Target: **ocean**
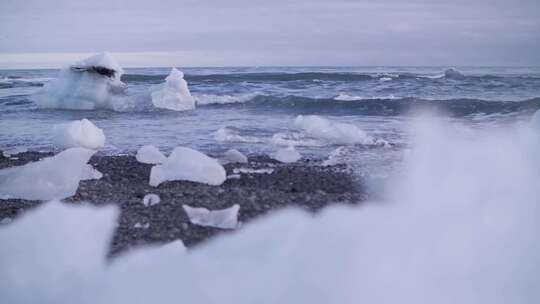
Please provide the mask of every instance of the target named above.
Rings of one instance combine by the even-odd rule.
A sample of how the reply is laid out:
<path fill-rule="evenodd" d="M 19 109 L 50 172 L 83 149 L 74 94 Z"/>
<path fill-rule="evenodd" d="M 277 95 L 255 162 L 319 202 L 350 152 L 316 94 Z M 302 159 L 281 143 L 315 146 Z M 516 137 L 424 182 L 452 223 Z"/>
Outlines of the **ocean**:
<path fill-rule="evenodd" d="M 107 138 L 106 146 L 101 153 L 110 154 L 135 153 L 141 146 L 151 144 L 167 152 L 178 146 L 188 146 L 216 156 L 231 148 L 237 149 L 247 154 L 270 154 L 280 146 L 293 145 L 304 157 L 347 163 L 362 180 L 375 189 L 387 178 L 400 169 L 404 154 L 411 148 L 411 123 L 421 112 L 437 113 L 441 120 L 480 129 L 504 128 L 509 124 L 527 121 L 536 110 L 540 109 L 540 68 L 512 67 L 460 67 L 456 69 L 441 67 L 241 67 L 219 68 L 206 67 L 202 68 L 181 68 L 197 106 L 195 110 L 178 112 L 144 106 L 150 97 L 145 94 L 151 86 L 162 83 L 169 72 L 169 68 L 127 68 L 121 80 L 127 84 L 126 98 L 133 101 L 121 111 L 105 110 L 80 111 L 37 108 L 31 97 L 46 83 L 57 76 L 59 70 L 49 69 L 21 70 L 0 70 L 0 150 L 20 147 L 40 151 L 53 151 L 51 138 L 53 125 L 78 119 L 87 118 L 104 130 Z M 300 115 L 319 115 L 333 125 L 350 124 L 360 129 L 368 136 L 388 143 L 383 145 L 372 145 L 342 139 L 340 134 L 328 136 L 298 126 L 294 120 Z"/>

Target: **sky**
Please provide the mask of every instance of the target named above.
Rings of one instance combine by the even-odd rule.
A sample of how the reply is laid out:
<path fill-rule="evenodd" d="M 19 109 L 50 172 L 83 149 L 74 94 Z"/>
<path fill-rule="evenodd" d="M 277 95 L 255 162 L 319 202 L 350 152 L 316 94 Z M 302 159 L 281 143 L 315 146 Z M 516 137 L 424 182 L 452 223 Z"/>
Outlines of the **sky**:
<path fill-rule="evenodd" d="M 218 1 L 190 0 L 95 0 L 89 1 L 67 0 L 0 0 L 0 68 L 60 67 L 91 54 L 106 51 L 112 52 L 123 66 L 290 66 L 377 66 L 540 66 L 540 0 L 345 0 L 222 0 Z"/>

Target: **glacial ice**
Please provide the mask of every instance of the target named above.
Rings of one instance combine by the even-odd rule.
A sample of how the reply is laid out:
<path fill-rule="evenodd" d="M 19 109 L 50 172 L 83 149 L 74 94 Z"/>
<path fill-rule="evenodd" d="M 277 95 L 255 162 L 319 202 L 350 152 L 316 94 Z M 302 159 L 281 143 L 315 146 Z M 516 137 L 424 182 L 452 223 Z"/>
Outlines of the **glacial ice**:
<path fill-rule="evenodd" d="M 41 200 L 62 199 L 73 195 L 76 193 L 80 180 L 86 178 L 88 173 L 87 163 L 95 151 L 83 148 L 71 148 L 51 157 L 24 165 L 0 170 L 0 198 L 17 198 L 31 200 Z"/>
<path fill-rule="evenodd" d="M 143 205 L 147 206 L 147 207 L 159 204 L 161 200 L 160 201 L 160 197 L 156 194 L 148 194 L 144 196 L 142 201 Z"/>
<path fill-rule="evenodd" d="M 294 146 L 290 146 L 286 148 L 281 148 L 276 151 L 275 153 L 271 155 L 272 158 L 279 161 L 283 163 L 290 163 L 298 161 L 302 157 L 300 153 L 295 150 Z"/>
<path fill-rule="evenodd" d="M 156 247 L 135 249 L 108 262 L 105 258 L 116 224 L 117 209 L 110 207 L 70 206 L 57 203 L 47 203 L 17 218 L 11 223 L 0 228 L 0 293 L 4 303 L 167 303 L 182 300 L 189 303 L 351 303 L 464 303 L 537 303 L 540 299 L 538 284 L 540 246 L 537 233 L 540 227 L 538 202 L 540 173 L 537 150 L 531 149 L 529 133 L 512 130 L 470 130 L 474 137 L 455 132 L 455 127 L 428 121 L 411 126 L 415 144 L 405 160 L 403 176 L 398 176 L 386 203 L 373 202 L 357 207 L 334 206 L 324 209 L 316 216 L 294 209 L 281 210 L 246 225 L 234 234 L 223 234 L 185 254 L 181 242 Z"/>
<path fill-rule="evenodd" d="M 218 228 L 227 229 L 233 229 L 237 228 L 238 224 L 238 214 L 240 207 L 237 203 L 231 207 L 225 209 L 217 210 L 209 210 L 206 208 L 197 208 L 186 205 L 183 205 L 183 208 L 187 214 L 191 223 L 198 225 Z"/>
<path fill-rule="evenodd" d="M 196 150 L 184 147 L 177 147 L 172 152 L 168 158 L 161 164 L 156 165 L 151 169 L 149 185 L 156 186 L 165 181 L 182 180 L 204 183 L 211 185 L 221 185 L 226 179 L 226 172 L 222 165 L 219 164 L 218 161 Z"/>
<path fill-rule="evenodd" d="M 229 163 L 247 163 L 248 161 L 248 159 L 244 154 L 239 151 L 235 149 L 231 149 L 227 151 L 226 151 L 224 155 L 224 160 Z"/>
<path fill-rule="evenodd" d="M 87 163 L 83 170 L 83 173 L 81 177 L 81 180 L 98 180 L 102 178 L 103 176 L 103 174 L 96 169 L 91 165 Z"/>
<path fill-rule="evenodd" d="M 76 63 L 61 70 L 58 78 L 50 81 L 37 93 L 31 97 L 40 108 L 54 108 L 84 110 L 105 109 L 122 110 L 125 105 L 124 100 L 124 92 L 126 85 L 120 80 L 123 71 L 119 64 L 115 61 L 109 53 L 102 53 Z"/>
<path fill-rule="evenodd" d="M 152 145 L 145 145 L 138 150 L 136 156 L 137 161 L 141 163 L 150 164 L 158 164 L 163 163 L 166 159 L 166 157 L 159 149 Z"/>
<path fill-rule="evenodd" d="M 295 127 L 303 130 L 310 136 L 326 140 L 338 144 L 350 144 L 373 145 L 382 145 L 384 146 L 388 144 L 385 140 L 373 138 L 355 125 L 346 123 L 334 123 L 323 117 L 315 115 L 306 115 L 308 116 L 298 115 L 294 122 Z"/>
<path fill-rule="evenodd" d="M 99 128 L 87 119 L 82 119 L 63 124 L 55 125 L 53 131 L 53 141 L 55 146 L 65 149 L 66 148 L 79 147 L 96 150 L 104 147 L 106 138 L 102 129 Z"/>
<path fill-rule="evenodd" d="M 150 89 L 152 101 L 155 107 L 178 111 L 191 110 L 195 108 L 195 101 L 191 95 L 186 82 L 183 77 L 184 77 L 183 73 L 175 68 L 173 68 L 164 83 L 154 86 Z"/>

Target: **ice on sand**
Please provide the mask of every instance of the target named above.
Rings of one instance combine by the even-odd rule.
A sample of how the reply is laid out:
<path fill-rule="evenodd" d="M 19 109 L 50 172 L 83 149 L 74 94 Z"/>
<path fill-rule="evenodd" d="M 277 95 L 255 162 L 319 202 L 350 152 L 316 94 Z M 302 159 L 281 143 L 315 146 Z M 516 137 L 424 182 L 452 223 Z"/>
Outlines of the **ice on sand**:
<path fill-rule="evenodd" d="M 24 165 L 0 170 L 0 198 L 16 198 L 32 200 L 41 200 L 62 199 L 73 195 L 76 193 L 80 180 L 86 178 L 88 171 L 87 163 L 95 151 L 82 148 L 71 148 L 51 157 Z"/>
<path fill-rule="evenodd" d="M 102 178 L 103 176 L 103 174 L 96 169 L 91 165 L 87 163 L 83 171 L 83 176 L 82 174 L 81 180 L 98 180 Z"/>
<path fill-rule="evenodd" d="M 238 224 L 238 214 L 240 207 L 237 203 L 231 207 L 225 209 L 217 210 L 209 210 L 205 208 L 197 208 L 186 205 L 183 205 L 183 208 L 187 214 L 191 223 L 198 225 L 218 228 L 227 229 L 233 229 L 237 228 Z"/>
<path fill-rule="evenodd" d="M 247 163 L 248 161 L 248 159 L 244 154 L 239 151 L 235 149 L 231 149 L 227 151 L 226 151 L 224 155 L 224 160 L 229 163 Z"/>
<path fill-rule="evenodd" d="M 163 163 L 166 159 L 166 157 L 159 149 L 152 145 L 145 145 L 138 150 L 136 156 L 137 161 L 141 163 L 152 164 L 156 164 Z"/>
<path fill-rule="evenodd" d="M 221 185 L 226 179 L 226 172 L 222 165 L 219 164 L 218 161 L 196 150 L 184 147 L 177 147 L 172 152 L 168 158 L 161 164 L 156 165 L 151 169 L 149 185 L 153 186 L 157 186 L 165 181 L 182 180 L 197 182 L 212 185 Z"/>
<path fill-rule="evenodd" d="M 388 143 L 383 140 L 374 138 L 365 133 L 363 130 L 352 124 L 344 123 L 334 123 L 323 117 L 315 115 L 306 115 L 308 116 L 298 115 L 294 122 L 294 126 L 305 131 L 310 136 L 322 139 L 339 144 L 351 144 L 374 145 L 387 145 Z"/>
<path fill-rule="evenodd" d="M 283 163 L 290 163 L 298 161 L 302 157 L 300 153 L 293 147 L 295 146 L 290 146 L 286 148 L 282 148 L 278 150 L 273 154 L 270 156 L 274 159 L 279 161 Z"/>
<path fill-rule="evenodd" d="M 156 204 L 160 203 L 160 197 L 156 194 L 149 194 L 145 195 L 142 202 L 143 204 L 144 205 L 148 207 L 149 206 L 158 205 Z"/>
<path fill-rule="evenodd" d="M 175 68 L 173 68 L 163 84 L 156 85 L 151 88 L 151 97 L 153 105 L 158 108 L 162 108 L 177 111 L 191 110 L 195 108 L 195 102 L 188 88 L 187 82 L 184 79 L 183 73 Z"/>
<path fill-rule="evenodd" d="M 126 85 L 120 80 L 123 72 L 120 66 L 109 53 L 102 53 L 76 63 L 61 70 L 58 78 L 49 82 L 36 94 L 31 97 L 37 104 L 40 108 L 55 108 L 85 110 L 104 109 L 122 110 L 125 105 L 124 98 L 124 92 Z"/>
<path fill-rule="evenodd" d="M 82 119 L 63 124 L 54 125 L 54 132 L 53 141 L 55 146 L 62 148 L 81 147 L 91 149 L 98 149 L 104 147 L 106 139 L 103 130 L 94 125 L 92 122 L 87 119 Z"/>

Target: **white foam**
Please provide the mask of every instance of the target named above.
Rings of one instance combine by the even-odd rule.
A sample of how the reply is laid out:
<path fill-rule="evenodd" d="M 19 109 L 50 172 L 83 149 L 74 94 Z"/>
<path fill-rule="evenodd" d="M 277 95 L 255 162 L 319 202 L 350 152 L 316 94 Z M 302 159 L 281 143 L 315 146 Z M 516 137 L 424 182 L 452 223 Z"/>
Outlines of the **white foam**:
<path fill-rule="evenodd" d="M 42 89 L 31 97 L 40 108 L 54 108 L 84 110 L 103 109 L 123 110 L 125 106 L 124 93 L 126 86 L 120 79 L 124 71 L 109 53 L 103 53 L 93 56 L 61 70 L 58 78 L 47 82 Z M 101 67 L 113 70 L 115 74 L 110 77 L 95 72 L 90 69 L 93 67 Z"/>
<path fill-rule="evenodd" d="M 158 108 L 162 108 L 177 111 L 191 110 L 195 108 L 195 102 L 188 88 L 187 82 L 184 79 L 184 74 L 175 68 L 172 68 L 170 73 L 165 80 L 165 83 L 154 86 L 150 88 L 152 101 L 153 105 Z"/>
<path fill-rule="evenodd" d="M 444 76 L 445 78 L 454 79 L 464 79 L 465 77 L 463 73 L 454 68 L 450 68 L 444 71 Z"/>
<path fill-rule="evenodd" d="M 223 95 L 207 94 L 203 94 L 199 93 L 193 95 L 197 105 L 203 105 L 224 104 L 243 103 L 252 99 L 256 94 L 251 93 L 232 95 Z"/>
<path fill-rule="evenodd" d="M 136 156 L 137 161 L 141 163 L 152 164 L 156 164 L 163 163 L 166 159 L 166 157 L 159 149 L 152 145 L 145 145 L 138 150 Z"/>
<path fill-rule="evenodd" d="M 224 160 L 229 163 L 246 163 L 248 162 L 248 158 L 242 153 L 239 151 L 235 149 L 230 149 L 224 153 Z"/>
<path fill-rule="evenodd" d="M 87 162 L 94 153 L 92 150 L 81 148 L 71 148 L 51 157 L 24 165 L 0 170 L 0 198 L 16 198 L 32 200 L 41 200 L 62 199 L 73 195 L 76 193 L 80 180 L 86 178 L 88 171 Z"/>
<path fill-rule="evenodd" d="M 295 127 L 304 130 L 309 135 L 313 137 L 322 139 L 339 144 L 351 144 L 374 145 L 388 145 L 386 141 L 372 137 L 365 133 L 363 130 L 352 124 L 344 123 L 336 123 L 332 122 L 327 119 L 320 116 L 312 115 L 305 116 L 300 115 L 296 117 L 294 123 Z"/>
<path fill-rule="evenodd" d="M 256 137 L 240 135 L 240 132 L 234 128 L 230 127 L 223 127 L 219 129 L 214 133 L 214 139 L 218 141 L 227 142 L 233 142 L 256 143 L 260 143 L 265 141 Z"/>
<path fill-rule="evenodd" d="M 301 154 L 297 151 L 295 150 L 294 146 L 288 146 L 290 147 L 282 148 L 278 149 L 275 153 L 271 155 L 272 158 L 279 161 L 283 163 L 290 163 L 295 162 L 301 159 Z"/>
<path fill-rule="evenodd" d="M 152 186 L 157 186 L 165 181 L 182 180 L 204 183 L 211 185 L 221 185 L 226 179 L 226 173 L 224 168 L 214 159 L 207 156 L 199 151 L 184 147 L 177 147 L 172 152 L 168 158 L 161 164 L 152 167 L 150 175 L 150 180 L 149 184 Z"/>
<path fill-rule="evenodd" d="M 206 208 L 197 208 L 186 205 L 183 205 L 183 208 L 187 214 L 191 223 L 198 225 L 218 228 L 227 229 L 234 229 L 238 227 L 238 214 L 240 207 L 237 203 L 231 207 L 225 209 L 217 210 L 209 210 Z"/>
<path fill-rule="evenodd" d="M 2 153 L 4 157 L 10 157 L 14 155 L 16 155 L 20 153 L 24 153 L 28 151 L 27 147 L 19 146 L 17 147 L 13 147 L 3 150 Z"/>
<path fill-rule="evenodd" d="M 106 138 L 102 130 L 96 126 L 90 121 L 86 119 L 82 119 L 63 124 L 55 125 L 53 129 L 53 141 L 55 146 L 65 149 L 65 148 L 80 147 L 91 149 L 98 149 L 104 147 Z"/>

